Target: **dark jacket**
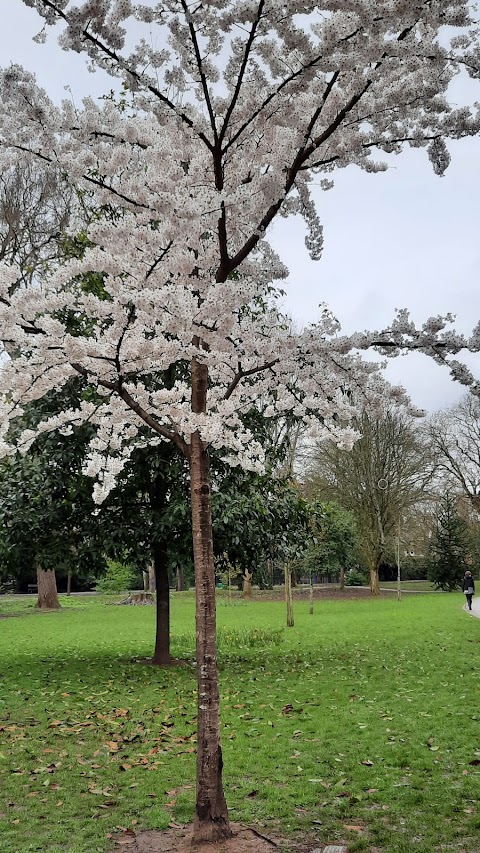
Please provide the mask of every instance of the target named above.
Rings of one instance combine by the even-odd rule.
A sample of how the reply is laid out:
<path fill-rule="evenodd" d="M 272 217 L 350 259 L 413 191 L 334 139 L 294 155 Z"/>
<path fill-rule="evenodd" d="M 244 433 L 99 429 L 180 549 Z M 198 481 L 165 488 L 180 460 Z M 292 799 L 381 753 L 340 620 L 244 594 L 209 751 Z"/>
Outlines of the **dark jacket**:
<path fill-rule="evenodd" d="M 473 577 L 464 577 L 463 580 L 462 585 L 462 589 L 465 593 L 468 589 L 473 589 L 473 592 L 475 592 L 475 586 Z"/>

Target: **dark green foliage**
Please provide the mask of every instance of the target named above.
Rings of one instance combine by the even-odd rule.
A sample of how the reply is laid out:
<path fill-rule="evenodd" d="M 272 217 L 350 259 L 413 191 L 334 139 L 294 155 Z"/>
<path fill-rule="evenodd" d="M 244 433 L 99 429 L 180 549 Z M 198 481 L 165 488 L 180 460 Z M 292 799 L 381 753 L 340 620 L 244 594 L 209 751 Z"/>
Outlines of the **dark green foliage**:
<path fill-rule="evenodd" d="M 401 558 L 401 574 L 402 580 L 423 580 L 427 578 L 428 564 L 427 558 L 424 556 L 402 555 Z M 395 578 L 396 576 L 396 566 L 395 568 Z"/>
<path fill-rule="evenodd" d="M 452 591 L 461 586 L 461 582 L 465 572 L 469 567 L 466 561 L 468 553 L 469 541 L 467 524 L 458 512 L 456 496 L 447 491 L 440 501 L 436 521 L 436 525 L 430 545 L 428 569 L 428 579 L 432 581 L 437 589 Z"/>
<path fill-rule="evenodd" d="M 367 580 L 365 574 L 360 571 L 360 569 L 353 567 L 346 572 L 345 579 L 345 586 L 361 586 L 365 585 Z"/>
<path fill-rule="evenodd" d="M 311 542 L 299 564 L 300 571 L 313 575 L 332 578 L 337 576 L 342 568 L 347 569 L 359 562 L 359 545 L 356 524 L 353 515 L 335 502 L 326 502 L 314 501 L 309 506 L 310 520 Z"/>
<path fill-rule="evenodd" d="M 474 522 L 470 520 L 468 527 L 469 543 L 469 554 L 471 558 L 471 562 L 468 567 L 474 578 L 480 578 L 480 525 L 477 518 Z"/>
<path fill-rule="evenodd" d="M 122 561 L 139 572 L 149 565 L 154 548 L 160 548 L 164 565 L 173 584 L 178 570 L 183 573 L 187 586 L 193 581 L 193 564 L 188 473 L 186 461 L 167 443 L 134 451 L 115 487 L 101 507 L 95 507 L 92 498 L 92 480 L 81 472 L 91 434 L 90 427 L 83 427 L 67 437 L 53 432 L 36 441 L 25 457 L 17 456 L 4 461 L 0 481 L 0 552 L 3 568 L 3 579 L 14 578 L 19 582 L 34 581 L 34 563 L 37 558 L 41 566 L 93 581 L 105 571 L 106 559 Z M 212 460 L 214 545 L 219 569 L 228 562 L 241 573 L 248 569 L 255 572 L 257 582 L 265 578 L 267 560 L 282 562 L 293 548 L 302 548 L 308 536 L 306 503 L 288 482 L 268 475 L 261 476 L 227 466 L 216 456 Z M 46 413 L 53 414 L 82 395 L 82 386 L 79 380 L 64 393 L 31 407 L 21 426 L 27 428 Z"/>
<path fill-rule="evenodd" d="M 308 526 L 308 509 L 305 501 L 288 481 L 274 478 L 268 475 L 261 476 L 235 469 L 229 469 L 225 467 L 222 474 L 214 470 L 214 483 L 219 485 L 212 497 L 212 507 L 215 551 L 219 567 L 228 562 L 240 572 L 253 571 L 255 581 L 265 585 L 267 572 L 265 567 L 269 561 L 281 562 L 303 549 L 309 535 Z"/>
<path fill-rule="evenodd" d="M 120 559 L 138 570 L 145 569 L 150 562 L 154 549 L 160 549 L 163 565 L 169 573 L 172 583 L 178 567 L 182 569 L 189 581 L 193 577 L 193 565 L 188 478 L 187 464 L 172 445 L 163 442 L 157 446 L 136 450 L 119 478 L 116 486 L 100 509 L 98 516 L 105 552 L 112 559 Z"/>
<path fill-rule="evenodd" d="M 76 430 L 69 437 L 56 433 L 47 434 L 38 439 L 24 456 L 18 454 L 3 461 L 0 470 L 0 562 L 3 579 L 14 579 L 20 583 L 34 580 L 36 567 L 59 570 L 65 574 L 69 572 L 86 579 L 94 575 L 103 559 L 93 512 L 95 508 L 91 494 L 91 483 L 82 473 L 85 444 L 89 436 L 89 426 Z M 30 426 L 34 419 L 42 415 L 38 403 L 35 408 L 31 407 L 22 420 L 22 428 Z"/>

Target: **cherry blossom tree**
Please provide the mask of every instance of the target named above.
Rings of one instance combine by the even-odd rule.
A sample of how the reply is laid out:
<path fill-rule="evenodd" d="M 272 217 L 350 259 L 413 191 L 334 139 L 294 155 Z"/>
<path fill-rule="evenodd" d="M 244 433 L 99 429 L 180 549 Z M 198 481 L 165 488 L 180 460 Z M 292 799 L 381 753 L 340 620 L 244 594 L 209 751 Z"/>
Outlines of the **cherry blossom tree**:
<path fill-rule="evenodd" d="M 88 228 L 88 247 L 80 259 L 72 259 L 29 287 L 12 290 L 18 272 L 4 265 L 0 273 L 0 336 L 11 358 L 0 373 L 1 453 L 12 452 L 9 423 L 21 415 L 24 406 L 80 375 L 86 390 L 81 402 L 20 435 L 15 445 L 26 453 L 38 434 L 90 421 L 97 426 L 86 470 L 96 478 L 95 499 L 102 502 L 132 451 L 146 441 L 141 426 L 151 428 L 151 443 L 171 441 L 189 463 L 196 590 L 198 696 L 197 794 L 194 839 L 223 839 L 231 833 L 223 787 L 215 629 L 215 595 L 210 503 L 209 448 L 218 449 L 231 464 L 261 470 L 262 448 L 249 430 L 247 414 L 255 404 L 266 419 L 291 410 L 315 436 L 328 435 L 342 446 L 351 446 L 356 434 L 348 424 L 355 411 L 352 398 L 370 406 L 388 393 L 403 401 L 403 391 L 386 387 L 377 364 L 365 362 L 353 351 L 373 346 L 390 355 L 412 347 L 449 364 L 454 377 L 476 390 L 475 379 L 452 357 L 465 347 L 479 350 L 479 328 L 468 341 L 445 328 L 449 318 L 433 318 L 417 330 L 403 311 L 388 330 L 345 337 L 326 309 L 317 324 L 296 335 L 275 308 L 272 290 L 287 272 L 265 238 L 275 216 L 303 215 L 311 257 L 320 258 L 324 236 L 311 192 L 314 183 L 327 191 L 335 170 L 353 164 L 372 173 L 387 168 L 379 157 L 399 153 L 405 144 L 426 148 L 435 171 L 442 176 L 450 161 L 445 139 L 475 134 L 480 124 L 475 111 L 452 108 L 446 97 L 450 82 L 461 70 L 478 77 L 478 42 L 467 0 L 326 0 L 321 4 L 303 0 L 209 0 L 133 4 L 130 0 L 23 0 L 45 20 L 37 41 L 45 40 L 48 26 L 60 24 L 63 49 L 84 52 L 89 63 L 118 79 L 125 95 L 97 104 L 87 98 L 79 110 L 70 101 L 54 106 L 29 73 L 14 65 L 1 75 L 0 148 L 4 168 L 33 157 L 61 170 L 80 197 L 91 195 L 100 213 Z M 102 275 L 103 291 L 85 294 L 75 283 L 91 272 Z M 77 317 L 81 335 L 70 332 L 70 317 Z M 136 33 L 143 28 L 146 36 L 133 45 Z"/>

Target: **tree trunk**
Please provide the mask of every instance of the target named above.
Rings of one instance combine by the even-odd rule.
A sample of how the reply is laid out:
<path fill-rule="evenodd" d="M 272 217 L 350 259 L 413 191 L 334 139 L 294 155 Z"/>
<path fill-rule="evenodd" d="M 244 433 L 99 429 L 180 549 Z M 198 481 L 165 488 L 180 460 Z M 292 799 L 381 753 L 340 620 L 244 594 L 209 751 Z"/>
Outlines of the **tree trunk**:
<path fill-rule="evenodd" d="M 149 576 L 147 571 L 143 570 L 142 572 L 143 580 L 143 586 L 144 592 L 148 592 L 149 590 Z"/>
<path fill-rule="evenodd" d="M 153 559 L 149 567 L 148 576 L 148 591 L 152 593 L 156 592 L 155 567 Z"/>
<path fill-rule="evenodd" d="M 292 594 L 291 573 L 289 564 L 287 562 L 285 565 L 285 596 L 286 600 L 287 620 L 287 627 L 293 627 L 294 625 L 293 607 Z"/>
<path fill-rule="evenodd" d="M 271 560 L 267 560 L 267 579 L 268 577 L 267 588 L 268 588 L 273 590 L 274 584 L 274 570 L 273 561 Z"/>
<path fill-rule="evenodd" d="M 154 549 L 153 564 L 155 576 L 156 596 L 156 634 L 154 654 L 152 662 L 159 665 L 167 665 L 171 663 L 170 648 L 170 596 L 169 581 L 165 550 L 158 544 Z"/>
<path fill-rule="evenodd" d="M 177 581 L 176 588 L 178 592 L 185 590 L 185 579 L 183 566 L 177 566 Z"/>
<path fill-rule="evenodd" d="M 144 575 L 148 592 L 154 594 L 156 589 L 156 630 L 155 645 L 152 663 L 159 665 L 167 665 L 171 663 L 170 648 L 170 595 L 167 565 L 167 546 L 163 537 L 158 541 L 153 540 L 151 544 L 151 551 L 152 557 L 149 569 Z M 150 477 L 149 496 L 152 513 L 159 521 L 166 510 L 167 486 L 163 473 L 164 467 L 162 464 L 155 475 Z M 162 463 L 168 461 L 167 449 L 162 446 L 159 459 Z"/>
<path fill-rule="evenodd" d="M 58 599 L 55 570 L 44 570 L 37 566 L 37 579 L 38 591 L 37 608 L 42 609 L 60 609 L 60 604 Z"/>
<path fill-rule="evenodd" d="M 70 570 L 67 575 L 67 588 L 66 592 L 67 596 L 71 595 L 72 575 L 71 571 Z"/>
<path fill-rule="evenodd" d="M 345 568 L 342 566 L 340 569 L 340 589 L 344 591 L 345 585 Z"/>
<path fill-rule="evenodd" d="M 223 764 L 220 735 L 220 710 L 217 662 L 215 580 L 211 512 L 209 457 L 198 433 L 191 435 L 190 458 L 191 500 L 196 600 L 196 651 L 198 690 L 198 730 L 196 804 L 193 843 L 222 840 L 231 836 L 228 812 L 222 784 L 222 772 Z M 194 362 L 192 374 L 192 406 L 197 412 L 202 404 L 201 393 L 206 400 L 207 369 Z"/>
<path fill-rule="evenodd" d="M 252 599 L 252 573 L 245 569 L 245 574 L 243 577 L 243 594 L 244 598 L 248 599 Z"/>
<path fill-rule="evenodd" d="M 376 566 L 371 566 L 370 571 L 370 588 L 371 594 L 376 596 L 380 595 L 379 578 L 379 569 L 378 565 L 374 565 Z"/>
<path fill-rule="evenodd" d="M 400 601 L 401 599 L 401 573 L 400 550 L 400 541 L 401 523 L 400 518 L 398 524 L 396 549 L 397 553 L 397 600 Z"/>
<path fill-rule="evenodd" d="M 474 510 L 480 515 L 480 495 L 476 495 L 470 494 L 470 498 L 471 504 Z"/>
<path fill-rule="evenodd" d="M 314 614 L 314 590 L 313 579 L 313 575 L 311 572 L 310 577 L 310 585 L 309 606 L 309 614 L 312 615 Z"/>

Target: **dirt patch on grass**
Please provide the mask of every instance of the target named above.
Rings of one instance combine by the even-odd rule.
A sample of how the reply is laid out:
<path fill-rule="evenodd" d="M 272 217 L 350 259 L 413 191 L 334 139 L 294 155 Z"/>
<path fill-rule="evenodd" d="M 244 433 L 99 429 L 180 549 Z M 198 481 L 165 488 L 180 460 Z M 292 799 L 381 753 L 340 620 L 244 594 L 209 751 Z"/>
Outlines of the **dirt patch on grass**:
<path fill-rule="evenodd" d="M 118 853 L 122 850 L 129 851 L 133 853 L 282 853 L 282 851 L 296 851 L 296 853 L 306 853 L 307 849 L 284 839 L 269 837 L 254 829 L 247 828 L 237 824 L 231 824 L 233 832 L 233 837 L 223 842 L 192 845 L 192 826 L 173 828 L 163 831 L 149 831 L 134 833 L 131 829 L 114 839 L 115 846 L 109 853 Z"/>
<path fill-rule="evenodd" d="M 369 588 L 361 587 L 345 587 L 342 591 L 339 587 L 331 586 L 314 588 L 314 600 L 348 600 L 367 599 L 372 598 Z M 252 601 L 273 601 L 284 600 L 284 591 L 281 589 L 275 590 L 255 590 Z M 309 600 L 310 595 L 310 591 L 308 587 L 299 587 L 292 589 L 292 595 L 295 600 Z M 396 590 L 381 592 L 380 598 L 384 595 L 388 597 L 392 592 L 396 596 Z"/>

